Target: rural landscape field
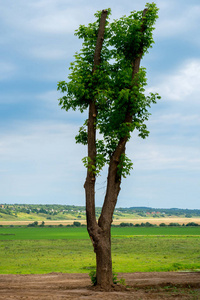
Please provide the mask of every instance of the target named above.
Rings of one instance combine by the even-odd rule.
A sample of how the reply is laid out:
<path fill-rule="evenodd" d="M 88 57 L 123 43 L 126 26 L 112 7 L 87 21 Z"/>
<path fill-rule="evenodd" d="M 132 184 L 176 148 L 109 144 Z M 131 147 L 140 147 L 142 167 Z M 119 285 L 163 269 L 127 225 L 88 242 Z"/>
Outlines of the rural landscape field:
<path fill-rule="evenodd" d="M 9 276 L 19 275 L 24 276 L 38 276 L 44 274 L 72 274 L 83 274 L 85 282 L 90 285 L 89 273 L 95 270 L 95 254 L 92 249 L 85 224 L 85 213 L 83 207 L 54 207 L 14 205 L 1 207 L 0 228 L 0 275 Z M 134 209 L 117 209 L 112 228 L 112 246 L 113 268 L 118 276 L 119 281 L 130 285 L 128 274 L 143 274 L 162 272 L 174 272 L 174 274 L 196 274 L 193 279 L 194 287 L 187 288 L 192 282 L 187 285 L 182 284 L 182 289 L 189 299 L 197 299 L 199 289 L 197 280 L 200 273 L 200 218 L 197 211 L 176 211 L 176 215 L 169 211 L 156 212 L 152 209 L 142 208 Z M 177 292 L 181 285 L 178 280 Z M 59 221 L 58 216 L 63 216 Z M 173 290 L 169 287 L 168 292 Z M 164 282 L 171 279 L 167 278 Z"/>
<path fill-rule="evenodd" d="M 35 299 L 30 293 L 34 294 L 34 286 L 26 290 L 22 289 L 20 281 L 18 276 L 22 276 L 23 281 L 27 282 L 28 287 L 33 286 L 33 282 L 37 282 L 37 290 L 41 280 L 53 286 L 58 299 L 62 299 L 63 291 L 67 289 L 65 293 L 65 299 L 76 299 L 87 294 L 88 299 L 93 299 L 94 291 L 89 292 L 84 288 L 91 285 L 89 274 L 95 270 L 95 255 L 90 242 L 85 224 L 85 208 L 76 206 L 26 205 L 1 205 L 0 212 L 0 262 L 1 292 L 0 299 L 10 299 L 9 294 L 15 294 L 16 299 L 21 299 L 22 293 L 27 293 L 27 299 Z M 134 299 L 156 299 L 162 296 L 168 299 L 173 295 L 180 296 L 184 299 L 198 299 L 199 295 L 200 248 L 200 211 L 182 210 L 173 209 L 169 210 L 157 210 L 149 208 L 133 208 L 127 209 L 119 208 L 115 211 L 112 229 L 112 246 L 113 268 L 119 282 L 126 286 L 134 293 Z M 96 299 L 118 299 L 120 293 L 111 296 L 95 293 Z M 122 291 L 123 299 L 129 299 L 130 295 Z M 42 300 L 48 297 L 48 290 L 44 296 L 40 290 Z M 5 295 L 3 291 L 8 283 L 11 289 L 5 289 Z M 97 217 L 100 212 L 97 208 Z M 153 275 L 148 277 L 148 273 Z"/>
<path fill-rule="evenodd" d="M 74 273 L 88 273 L 95 268 L 95 256 L 92 250 L 91 244 L 85 227 L 75 227 L 71 228 L 59 227 L 40 227 L 36 228 L 26 227 L 2 227 L 0 231 L 1 246 L 0 251 L 1 258 L 0 269 L 1 274 L 40 274 L 53 272 Z M 136 272 L 169 271 L 200 271 L 200 227 L 164 228 L 160 227 L 144 228 L 134 227 L 112 228 L 112 229 L 112 243 L 113 267 L 116 272 Z"/>
<path fill-rule="evenodd" d="M 81 206 L 67 205 L 32 205 L 18 204 L 12 205 L 0 204 L 0 225 L 27 225 L 32 222 L 36 221 L 40 222 L 44 221 L 46 225 L 57 225 L 61 224 L 66 225 L 72 225 L 75 220 L 82 224 L 86 224 L 86 216 L 85 207 Z M 145 222 L 149 222 L 153 225 L 159 225 L 163 223 L 167 225 L 171 223 L 178 223 L 181 225 L 193 222 L 200 225 L 200 210 L 178 209 L 175 208 L 171 209 L 157 209 L 145 207 L 134 207 L 130 208 L 116 208 L 113 217 L 113 225 L 119 225 L 125 223 L 140 224 Z M 96 218 L 101 214 L 101 207 L 96 207 Z"/>

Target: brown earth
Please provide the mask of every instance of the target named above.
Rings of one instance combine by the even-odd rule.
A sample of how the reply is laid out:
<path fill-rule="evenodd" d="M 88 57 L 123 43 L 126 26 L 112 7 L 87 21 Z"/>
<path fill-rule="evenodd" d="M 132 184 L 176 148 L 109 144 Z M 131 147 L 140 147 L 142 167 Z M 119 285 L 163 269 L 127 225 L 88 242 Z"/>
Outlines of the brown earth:
<path fill-rule="evenodd" d="M 123 278 L 127 286 L 126 288 L 116 285 L 115 289 L 109 292 L 101 291 L 91 286 L 90 279 L 87 274 L 73 274 L 53 273 L 41 275 L 0 275 L 0 299 L 13 300 L 20 300 L 24 299 L 29 300 L 42 300 L 81 299 L 90 300 L 95 299 L 100 300 L 111 300 L 150 299 L 200 299 L 200 273 L 179 272 L 165 272 L 163 273 L 154 272 L 150 273 L 118 273 L 118 279 Z"/>

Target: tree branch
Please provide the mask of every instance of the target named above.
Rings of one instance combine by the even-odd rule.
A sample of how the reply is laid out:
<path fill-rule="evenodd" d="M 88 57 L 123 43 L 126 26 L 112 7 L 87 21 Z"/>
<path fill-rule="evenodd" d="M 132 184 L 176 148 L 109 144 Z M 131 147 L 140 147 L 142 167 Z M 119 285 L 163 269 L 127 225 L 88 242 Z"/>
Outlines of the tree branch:
<path fill-rule="evenodd" d="M 86 211 L 88 231 L 92 239 L 94 239 L 93 232 L 97 227 L 95 212 L 95 177 L 94 171 L 91 167 L 93 164 L 95 167 L 96 151 L 96 127 L 95 123 L 96 123 L 97 110 L 95 102 L 95 99 L 91 99 L 89 106 L 88 129 L 88 156 L 91 160 L 87 169 L 87 175 L 84 187 L 85 187 L 86 199 Z M 103 10 L 101 16 L 99 27 L 94 57 L 94 63 L 93 67 L 92 74 L 94 74 L 100 64 L 101 60 L 101 54 L 104 38 L 106 20 L 108 12 L 107 10 Z"/>
<path fill-rule="evenodd" d="M 92 72 L 94 73 L 99 65 L 100 65 L 101 59 L 101 52 L 104 39 L 104 35 L 105 31 L 106 20 L 108 12 L 107 10 L 102 10 L 102 12 L 99 27 L 97 40 L 96 45 L 94 57 L 94 64 Z"/>
<path fill-rule="evenodd" d="M 128 135 L 120 139 L 118 144 L 111 158 L 109 166 L 107 182 L 107 188 L 103 206 L 101 214 L 99 218 L 98 224 L 103 230 L 107 230 L 111 224 L 114 211 L 116 205 L 121 183 L 121 175 L 118 174 L 118 167 L 120 160 L 120 156 L 125 153 L 126 144 L 128 140 Z M 134 79 L 135 75 L 139 72 L 140 64 L 143 53 L 143 45 L 141 41 L 140 50 L 138 56 L 133 59 L 131 63 L 132 69 L 132 80 Z M 132 123 L 133 116 L 130 112 L 130 108 L 128 104 L 126 115 L 125 116 L 124 123 Z M 142 34 L 144 31 L 144 19 L 146 14 L 148 10 L 144 8 L 143 13 L 143 22 L 140 31 Z M 131 89 L 133 88 L 133 84 L 130 88 Z"/>

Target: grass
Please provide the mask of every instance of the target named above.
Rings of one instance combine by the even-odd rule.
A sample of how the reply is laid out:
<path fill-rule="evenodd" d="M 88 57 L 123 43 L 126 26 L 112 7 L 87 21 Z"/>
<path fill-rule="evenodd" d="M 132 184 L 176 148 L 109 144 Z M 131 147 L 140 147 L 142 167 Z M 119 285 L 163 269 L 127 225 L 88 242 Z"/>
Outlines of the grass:
<path fill-rule="evenodd" d="M 123 238 L 131 237 L 139 235 L 150 236 L 178 236 L 199 236 L 200 238 L 200 227 L 189 227 L 183 226 L 185 227 L 179 226 L 181 227 L 113 227 L 112 230 L 112 237 Z"/>
<path fill-rule="evenodd" d="M 0 254 L 1 258 L 0 263 L 0 274 L 40 274 L 52 272 L 56 272 L 79 273 L 84 272 L 88 273 L 88 268 L 95 264 L 94 261 L 94 257 L 91 246 L 89 241 L 85 240 L 12 240 L 8 241 L 0 241 Z"/>
<path fill-rule="evenodd" d="M 33 228 L 27 227 L 2 227 L 0 230 L 0 274 L 27 274 L 56 272 L 79 273 L 87 273 L 95 267 L 95 256 L 85 227 L 75 228 L 67 227 L 37 227 Z M 113 265 L 115 272 L 137 272 L 191 270 L 200 269 L 200 229 L 197 227 L 169 227 L 163 228 L 159 227 L 145 228 L 120 228 L 114 227 L 112 230 L 112 245 Z"/>
<path fill-rule="evenodd" d="M 128 238 L 125 240 L 113 239 L 112 243 L 113 263 L 117 272 L 142 272 L 163 271 L 167 271 L 190 270 L 200 269 L 200 238 L 195 238 L 189 239 L 186 237 L 173 238 L 169 237 L 155 237 L 147 238 L 143 236 L 138 236 L 134 238 Z"/>
<path fill-rule="evenodd" d="M 52 239 L 74 239 L 72 240 L 88 239 L 88 235 L 86 227 L 32 227 L 18 227 L 0 227 L 0 240 L 29 240 Z M 131 238 L 137 236 L 142 236 L 149 237 L 154 236 L 167 237 L 165 236 L 178 237 L 187 236 L 188 238 L 195 237 L 200 237 L 200 227 L 139 227 L 112 227 L 112 235 L 113 239 L 120 238 Z"/>
<path fill-rule="evenodd" d="M 4 240 L 0 241 L 0 274 L 30 274 L 55 272 L 78 273 L 87 273 L 95 267 L 95 255 L 90 241 L 82 239 L 61 239 L 57 240 L 40 239 L 36 240 Z M 113 238 L 112 245 L 113 265 L 115 272 L 140 272 L 163 271 L 192 270 L 200 269 L 200 238 L 195 238 L 189 239 L 186 237 L 176 239 L 168 237 L 161 239 L 158 237 L 147 238 L 143 236 L 138 236 L 134 238 L 119 239 Z"/>
<path fill-rule="evenodd" d="M 46 240 L 51 239 L 55 240 L 62 239 L 74 239 L 72 240 L 81 239 L 88 239 L 88 235 L 87 231 L 85 227 L 76 228 L 70 227 L 50 227 L 52 228 L 46 227 L 2 227 L 4 228 L 0 228 L 0 240 Z"/>
<path fill-rule="evenodd" d="M 67 227 L 37 227 L 33 228 L 21 227 L 2 227 L 0 230 L 0 274 L 39 274 L 53 272 L 80 273 L 87 273 L 95 267 L 95 255 L 85 227 L 75 228 Z M 112 229 L 112 249 L 113 265 L 115 272 L 140 272 L 163 271 L 194 270 L 200 269 L 200 243 L 199 228 L 194 227 L 168 228 L 118 228 L 116 227 Z"/>

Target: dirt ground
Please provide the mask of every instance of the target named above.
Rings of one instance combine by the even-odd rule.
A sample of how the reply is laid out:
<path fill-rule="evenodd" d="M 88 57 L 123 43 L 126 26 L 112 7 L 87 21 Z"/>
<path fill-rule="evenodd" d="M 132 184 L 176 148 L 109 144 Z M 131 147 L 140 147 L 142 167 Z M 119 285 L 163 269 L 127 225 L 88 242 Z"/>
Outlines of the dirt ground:
<path fill-rule="evenodd" d="M 123 278 L 127 287 L 123 289 L 118 286 L 112 291 L 108 292 L 101 291 L 91 286 L 90 277 L 86 274 L 73 274 L 53 273 L 42 275 L 0 275 L 0 299 L 17 300 L 21 299 L 32 300 L 44 300 L 79 299 L 92 300 L 96 299 L 107 300 L 117 300 L 121 299 L 125 300 L 136 299 L 184 299 L 200 299 L 200 273 L 179 272 L 169 272 L 161 273 L 154 272 L 150 273 L 118 273 L 118 279 Z"/>

